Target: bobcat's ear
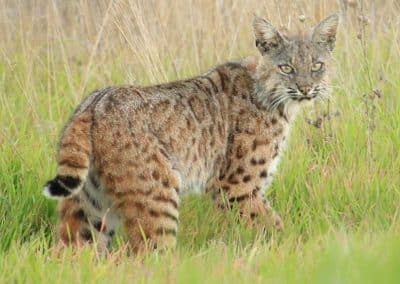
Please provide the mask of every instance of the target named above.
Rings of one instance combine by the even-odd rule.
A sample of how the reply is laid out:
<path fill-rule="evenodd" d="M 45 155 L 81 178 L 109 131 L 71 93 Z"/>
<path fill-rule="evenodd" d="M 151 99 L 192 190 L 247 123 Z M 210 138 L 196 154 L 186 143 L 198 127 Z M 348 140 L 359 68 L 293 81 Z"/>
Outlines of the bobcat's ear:
<path fill-rule="evenodd" d="M 259 17 L 255 16 L 253 22 L 253 27 L 256 39 L 256 47 L 258 48 L 262 55 L 269 54 L 267 55 L 272 55 L 279 51 L 283 48 L 284 44 L 284 39 L 274 27 L 267 21 Z"/>
<path fill-rule="evenodd" d="M 337 13 L 328 17 L 323 20 L 314 28 L 312 36 L 312 41 L 316 44 L 331 51 L 334 49 L 335 45 L 337 28 L 339 23 L 339 16 Z"/>

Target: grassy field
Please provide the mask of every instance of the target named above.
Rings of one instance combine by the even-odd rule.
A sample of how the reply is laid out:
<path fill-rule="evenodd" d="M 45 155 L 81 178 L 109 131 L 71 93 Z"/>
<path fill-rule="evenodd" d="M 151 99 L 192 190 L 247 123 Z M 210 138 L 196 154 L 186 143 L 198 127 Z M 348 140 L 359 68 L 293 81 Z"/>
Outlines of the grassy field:
<path fill-rule="evenodd" d="M 399 4 L 397 0 L 379 1 L 300 1 L 174 0 L 170 1 L 142 0 L 93 1 L 21 0 L 0 0 L 0 283 L 247 283 L 400 283 L 400 83 L 400 37 Z M 269 19 L 278 26 L 310 27 L 328 14 L 341 9 L 343 17 L 335 53 L 336 69 L 333 73 L 333 101 L 305 111 L 298 119 L 278 175 L 267 194 L 285 222 L 285 230 L 281 233 L 266 233 L 248 229 L 234 221 L 234 211 L 227 216 L 214 208 L 208 197 L 187 197 L 183 203 L 177 250 L 163 255 L 152 254 L 141 259 L 127 254 L 123 233 L 113 242 L 113 252 L 101 258 L 88 248 L 77 252 L 69 250 L 59 251 L 52 248 L 56 218 L 55 203 L 44 198 L 41 193 L 43 183 L 55 174 L 55 153 L 58 134 L 74 107 L 91 90 L 113 84 L 148 84 L 188 77 L 205 71 L 213 65 L 256 53 L 251 23 L 254 12 Z M 300 14 L 305 16 L 304 23 L 299 21 Z"/>

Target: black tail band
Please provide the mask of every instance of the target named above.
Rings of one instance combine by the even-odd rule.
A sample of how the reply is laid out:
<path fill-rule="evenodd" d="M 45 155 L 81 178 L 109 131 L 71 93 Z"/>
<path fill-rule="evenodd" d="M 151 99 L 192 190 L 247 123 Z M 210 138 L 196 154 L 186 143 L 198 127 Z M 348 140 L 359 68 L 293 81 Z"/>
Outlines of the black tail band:
<path fill-rule="evenodd" d="M 45 186 L 47 188 L 48 192 L 51 196 L 55 196 L 66 197 L 72 194 L 73 191 L 81 184 L 81 180 L 79 178 L 70 176 L 55 176 L 57 177 L 52 180 L 48 181 Z"/>

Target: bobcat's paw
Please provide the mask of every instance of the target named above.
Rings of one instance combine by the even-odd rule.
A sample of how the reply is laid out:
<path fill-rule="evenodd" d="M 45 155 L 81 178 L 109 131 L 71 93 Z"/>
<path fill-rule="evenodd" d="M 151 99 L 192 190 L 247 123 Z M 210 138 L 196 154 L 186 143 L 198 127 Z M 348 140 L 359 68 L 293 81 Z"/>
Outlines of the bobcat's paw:
<path fill-rule="evenodd" d="M 280 216 L 274 210 L 271 217 L 271 224 L 274 228 L 274 229 L 278 231 L 282 231 L 284 228 L 284 224 Z"/>
<path fill-rule="evenodd" d="M 252 228 L 260 228 L 260 227 L 264 230 L 268 231 L 271 230 L 282 231 L 284 227 L 283 221 L 282 220 L 278 213 L 275 212 L 272 208 L 268 206 L 269 207 L 266 206 L 260 210 L 246 214 L 242 212 L 242 217 L 245 219 L 246 225 Z"/>

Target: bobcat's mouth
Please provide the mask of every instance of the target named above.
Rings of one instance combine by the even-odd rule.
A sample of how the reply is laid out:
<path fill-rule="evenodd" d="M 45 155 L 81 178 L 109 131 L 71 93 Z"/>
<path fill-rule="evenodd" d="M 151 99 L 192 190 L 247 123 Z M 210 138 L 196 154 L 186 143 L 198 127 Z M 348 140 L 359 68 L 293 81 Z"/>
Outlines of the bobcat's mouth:
<path fill-rule="evenodd" d="M 308 101 L 315 99 L 317 96 L 317 94 L 312 94 L 310 95 L 304 95 L 292 98 L 293 100 L 301 102 L 305 100 L 309 100 Z"/>
<path fill-rule="evenodd" d="M 327 95 L 326 88 L 320 85 L 316 85 L 305 95 L 296 88 L 286 87 L 280 86 L 282 87 L 276 87 L 268 91 L 268 106 L 270 110 L 276 109 L 276 108 L 284 106 L 288 103 L 292 101 L 292 102 L 301 103 L 306 101 L 310 102 L 316 99 L 323 99 Z"/>
<path fill-rule="evenodd" d="M 291 101 L 292 100 L 300 102 L 305 101 L 310 101 L 320 97 L 323 97 L 323 91 L 321 87 L 322 86 L 316 85 L 318 86 L 314 86 L 307 94 L 304 94 L 299 90 L 291 88 L 288 89 L 288 94 L 290 94 Z"/>

